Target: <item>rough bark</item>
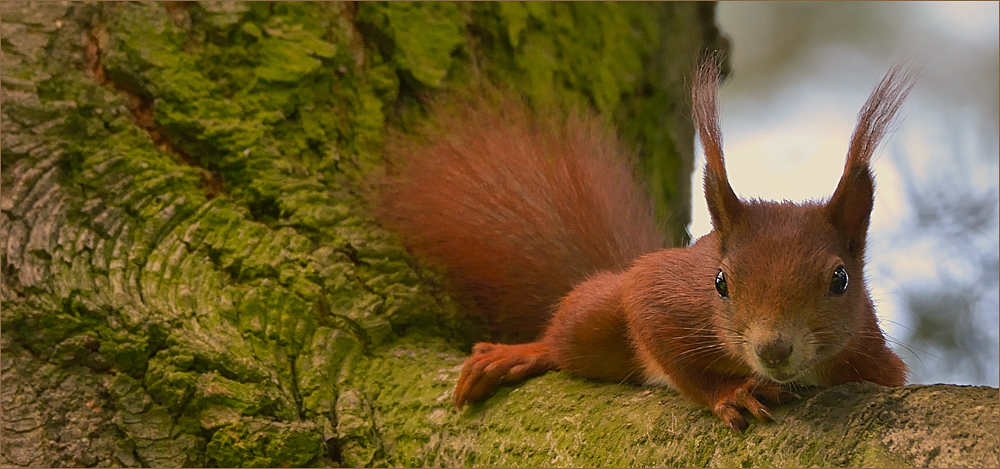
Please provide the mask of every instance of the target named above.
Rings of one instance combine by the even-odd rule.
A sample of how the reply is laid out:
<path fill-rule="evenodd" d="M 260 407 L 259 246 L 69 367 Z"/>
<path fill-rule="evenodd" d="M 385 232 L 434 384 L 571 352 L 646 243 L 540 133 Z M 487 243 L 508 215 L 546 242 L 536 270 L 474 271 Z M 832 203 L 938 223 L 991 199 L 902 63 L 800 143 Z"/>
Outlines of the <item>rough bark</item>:
<path fill-rule="evenodd" d="M 2 197 L 0 201 L 2 426 L 0 464 L 17 466 L 626 465 L 997 465 L 997 390 L 990 388 L 841 386 L 777 408 L 780 424 L 755 425 L 742 437 L 672 392 L 586 382 L 558 372 L 503 391 L 485 403 L 459 413 L 450 406 L 449 392 L 477 328 L 444 293 L 440 276 L 423 270 L 369 217 L 364 178 L 378 166 L 385 127 L 406 128 L 421 118 L 421 97 L 460 91 L 479 79 L 524 91 L 530 101 L 594 106 L 639 147 L 665 226 L 679 242 L 686 222 L 693 141 L 684 84 L 699 49 L 720 46 L 711 4 L 275 3 L 3 3 L 2 7 Z"/>

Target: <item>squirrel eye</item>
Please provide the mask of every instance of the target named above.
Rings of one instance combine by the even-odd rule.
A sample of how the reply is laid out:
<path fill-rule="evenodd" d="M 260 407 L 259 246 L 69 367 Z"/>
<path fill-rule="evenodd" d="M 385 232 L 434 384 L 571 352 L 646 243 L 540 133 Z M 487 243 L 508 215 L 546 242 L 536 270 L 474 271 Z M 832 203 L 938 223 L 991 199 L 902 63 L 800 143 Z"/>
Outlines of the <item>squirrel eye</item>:
<path fill-rule="evenodd" d="M 715 285 L 718 292 L 721 298 L 726 299 L 730 298 L 729 297 L 728 287 L 725 275 L 720 269 L 715 279 Z"/>
<path fill-rule="evenodd" d="M 839 266 L 833 271 L 831 282 L 829 288 L 829 294 L 835 296 L 839 296 L 845 293 L 849 283 L 849 278 L 847 273 L 843 266 Z"/>

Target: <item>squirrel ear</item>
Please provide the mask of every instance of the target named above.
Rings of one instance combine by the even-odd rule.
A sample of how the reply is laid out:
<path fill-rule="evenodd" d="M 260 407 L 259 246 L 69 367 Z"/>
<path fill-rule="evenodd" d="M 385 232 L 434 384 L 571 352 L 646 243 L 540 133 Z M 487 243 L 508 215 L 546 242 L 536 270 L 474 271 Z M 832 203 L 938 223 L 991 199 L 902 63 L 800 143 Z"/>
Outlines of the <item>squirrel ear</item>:
<path fill-rule="evenodd" d="M 719 121 L 717 102 L 717 93 L 720 77 L 719 56 L 711 56 L 703 60 L 697 71 L 692 90 L 692 108 L 700 139 L 706 158 L 706 164 L 704 174 L 704 187 L 706 200 L 715 230 L 721 239 L 725 239 L 742 213 L 743 205 L 729 184 L 726 173 L 722 149 L 722 139 Z"/>
<path fill-rule="evenodd" d="M 851 165 L 849 156 L 849 162 L 835 192 L 825 207 L 828 219 L 840 234 L 845 237 L 848 242 L 848 249 L 853 254 L 862 254 L 866 243 L 866 237 L 874 200 L 874 181 L 868 165 L 861 166 Z"/>
<path fill-rule="evenodd" d="M 875 149 L 888 130 L 889 125 L 912 88 L 919 73 L 919 69 L 903 64 L 896 64 L 888 72 L 872 93 L 859 114 L 858 123 L 851 138 L 844 172 L 837 188 L 825 208 L 829 220 L 849 242 L 849 250 L 853 253 L 863 253 L 874 197 L 874 183 L 870 167 L 870 161 Z"/>

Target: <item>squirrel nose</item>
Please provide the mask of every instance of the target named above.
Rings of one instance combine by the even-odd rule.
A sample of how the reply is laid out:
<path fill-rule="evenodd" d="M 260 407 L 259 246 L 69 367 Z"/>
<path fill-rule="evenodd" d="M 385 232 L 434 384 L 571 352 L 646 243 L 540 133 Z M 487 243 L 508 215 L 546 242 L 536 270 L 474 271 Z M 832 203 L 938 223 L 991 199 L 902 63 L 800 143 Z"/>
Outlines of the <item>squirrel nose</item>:
<path fill-rule="evenodd" d="M 758 356 L 767 367 L 775 367 L 786 364 L 792 352 L 792 344 L 780 338 L 762 345 L 758 345 L 756 352 Z"/>

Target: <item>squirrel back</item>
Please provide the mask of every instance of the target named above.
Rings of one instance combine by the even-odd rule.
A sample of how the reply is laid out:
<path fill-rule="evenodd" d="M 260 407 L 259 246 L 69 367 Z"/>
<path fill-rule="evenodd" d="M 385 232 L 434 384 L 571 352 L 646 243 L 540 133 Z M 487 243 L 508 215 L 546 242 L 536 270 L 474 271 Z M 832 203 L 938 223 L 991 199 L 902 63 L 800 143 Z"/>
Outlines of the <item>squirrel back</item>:
<path fill-rule="evenodd" d="M 475 303 L 494 331 L 527 339 L 536 337 L 551 316 L 558 301 L 594 272 L 624 270 L 634 258 L 664 248 L 664 237 L 656 226 L 652 204 L 634 174 L 634 159 L 612 131 L 591 113 L 534 112 L 518 98 L 504 97 L 498 106 L 480 98 L 471 102 L 435 102 L 430 107 L 437 138 L 391 136 L 385 152 L 389 168 L 381 184 L 378 216 L 387 228 L 403 235 L 408 249 L 443 266 L 457 290 Z"/>

